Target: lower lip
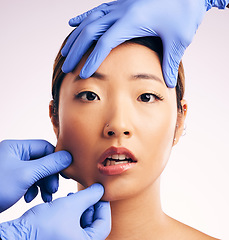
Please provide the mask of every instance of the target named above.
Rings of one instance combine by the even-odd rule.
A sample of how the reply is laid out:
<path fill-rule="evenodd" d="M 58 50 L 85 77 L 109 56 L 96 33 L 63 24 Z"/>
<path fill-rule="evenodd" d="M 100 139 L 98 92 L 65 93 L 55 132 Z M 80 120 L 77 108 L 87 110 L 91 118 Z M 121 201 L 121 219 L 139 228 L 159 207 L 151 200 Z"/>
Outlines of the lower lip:
<path fill-rule="evenodd" d="M 136 163 L 132 162 L 134 163 L 119 164 L 110 166 L 105 166 L 102 164 L 101 163 L 99 164 L 98 165 L 99 172 L 104 175 L 112 176 L 113 175 L 118 175 L 134 167 Z"/>

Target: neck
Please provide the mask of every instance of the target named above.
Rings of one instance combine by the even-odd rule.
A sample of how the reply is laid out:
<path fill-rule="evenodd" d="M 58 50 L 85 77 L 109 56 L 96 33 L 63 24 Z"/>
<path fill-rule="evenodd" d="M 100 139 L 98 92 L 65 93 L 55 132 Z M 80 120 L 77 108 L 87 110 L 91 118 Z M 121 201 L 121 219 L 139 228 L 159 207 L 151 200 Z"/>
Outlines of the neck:
<path fill-rule="evenodd" d="M 132 198 L 121 200 L 111 202 L 112 220 L 112 229 L 110 234 L 108 238 L 106 238 L 110 240 L 115 239 L 126 239 L 142 239 L 152 239 L 154 234 L 158 234 L 159 229 L 163 227 L 166 218 L 161 208 L 160 197 L 160 180 L 158 179 L 154 184 L 143 191 L 136 196 L 133 196 Z"/>

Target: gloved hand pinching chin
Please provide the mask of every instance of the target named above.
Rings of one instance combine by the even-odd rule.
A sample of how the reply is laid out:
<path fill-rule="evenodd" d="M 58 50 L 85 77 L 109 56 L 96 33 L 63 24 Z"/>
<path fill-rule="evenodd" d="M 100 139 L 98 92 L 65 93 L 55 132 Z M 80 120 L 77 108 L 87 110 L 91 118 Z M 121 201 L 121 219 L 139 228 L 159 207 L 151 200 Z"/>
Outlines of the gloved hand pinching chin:
<path fill-rule="evenodd" d="M 72 71 L 79 62 L 82 57 L 87 51 L 94 41 L 98 42 L 88 58 L 80 74 L 80 78 L 88 78 L 95 72 L 112 49 L 129 39 L 140 37 L 153 36 L 158 36 L 162 39 L 163 45 L 163 64 L 162 68 L 165 81 L 168 87 L 175 87 L 177 82 L 178 68 L 182 57 L 186 49 L 191 42 L 207 10 L 212 7 L 225 8 L 229 0 L 138 0 L 119 0 L 103 4 L 70 20 L 69 23 L 72 27 L 78 26 L 71 35 L 63 48 L 61 53 L 66 59 L 62 67 L 63 72 L 67 73 Z"/>
<path fill-rule="evenodd" d="M 42 140 L 5 140 L 0 143 L 0 213 L 15 204 L 24 194 L 26 202 L 32 201 L 36 196 L 38 192 L 38 185 L 40 188 L 42 197 L 45 202 L 52 200 L 52 194 L 58 190 L 58 173 L 70 165 L 72 158 L 69 152 L 63 151 L 53 153 L 54 147 L 46 141 Z"/>
<path fill-rule="evenodd" d="M 57 240 L 104 240 L 109 235 L 111 228 L 111 214 L 109 202 L 105 202 L 99 201 L 105 192 L 101 184 L 96 183 L 86 189 L 62 198 L 57 199 L 52 202 L 41 204 L 30 209 L 18 219 L 0 224 L 0 236 L 2 240 L 48 240 L 54 239 Z M 85 209 L 87 209 L 94 209 L 91 211 Z"/>

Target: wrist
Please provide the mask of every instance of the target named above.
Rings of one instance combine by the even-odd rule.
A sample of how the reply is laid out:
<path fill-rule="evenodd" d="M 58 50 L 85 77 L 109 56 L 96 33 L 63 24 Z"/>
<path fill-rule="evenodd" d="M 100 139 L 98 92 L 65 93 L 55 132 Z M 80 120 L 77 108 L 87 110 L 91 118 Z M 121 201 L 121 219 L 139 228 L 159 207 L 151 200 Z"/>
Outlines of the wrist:
<path fill-rule="evenodd" d="M 23 222 L 23 220 L 19 219 L 17 219 L 12 221 L 1 223 L 0 226 L 0 239 L 3 240 L 18 240 L 16 239 L 24 240 L 33 239 L 27 236 L 29 236 L 29 230 Z"/>

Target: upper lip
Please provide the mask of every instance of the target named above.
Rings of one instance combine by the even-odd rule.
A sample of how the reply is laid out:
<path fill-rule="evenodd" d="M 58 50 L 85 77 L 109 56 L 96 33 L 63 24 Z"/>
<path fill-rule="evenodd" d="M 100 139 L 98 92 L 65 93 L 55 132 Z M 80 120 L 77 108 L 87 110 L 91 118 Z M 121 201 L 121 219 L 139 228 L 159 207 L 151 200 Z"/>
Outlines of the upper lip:
<path fill-rule="evenodd" d="M 120 154 L 126 155 L 129 159 L 130 157 L 132 161 L 137 162 L 137 160 L 133 153 L 131 151 L 124 147 L 115 147 L 113 146 L 111 147 L 106 150 L 105 151 L 100 157 L 98 162 L 102 164 L 106 159 L 107 158 L 112 155 L 122 155 Z"/>

